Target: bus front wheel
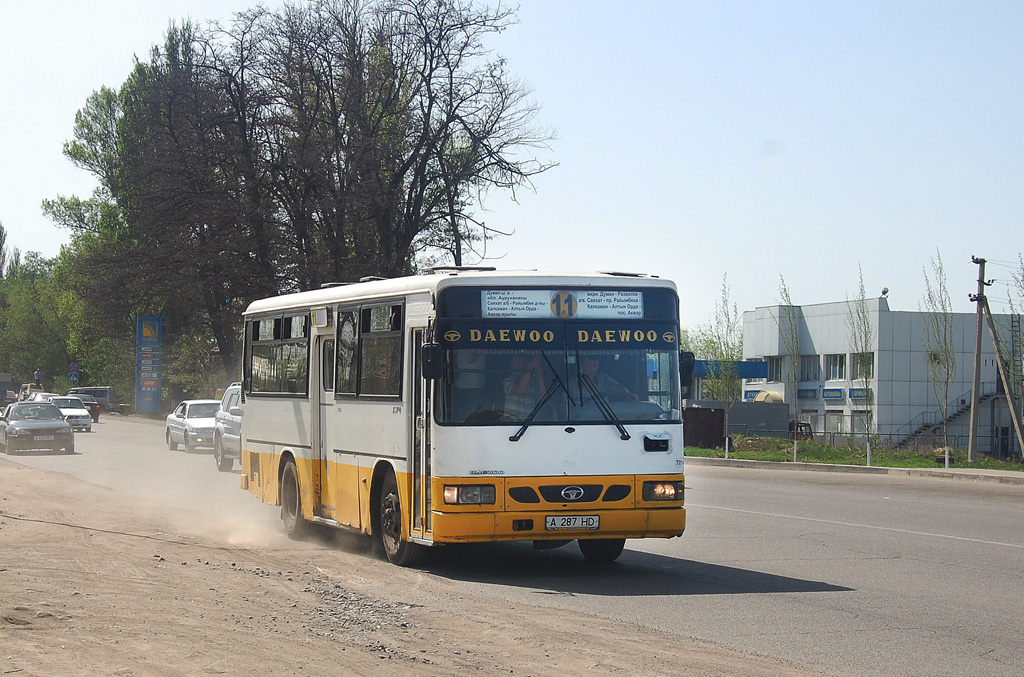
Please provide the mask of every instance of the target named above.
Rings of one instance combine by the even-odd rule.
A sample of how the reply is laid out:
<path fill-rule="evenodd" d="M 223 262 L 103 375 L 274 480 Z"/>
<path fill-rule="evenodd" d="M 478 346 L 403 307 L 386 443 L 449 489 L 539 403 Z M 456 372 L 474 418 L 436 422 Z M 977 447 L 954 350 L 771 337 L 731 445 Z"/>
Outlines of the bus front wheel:
<path fill-rule="evenodd" d="M 396 478 L 393 472 L 388 471 L 381 488 L 380 509 L 380 526 L 381 542 L 388 560 L 394 564 L 401 566 L 412 566 L 419 562 L 424 554 L 424 546 L 403 540 L 402 535 L 402 513 Z"/>
<path fill-rule="evenodd" d="M 296 465 L 290 458 L 284 465 L 281 476 L 280 489 L 281 515 L 286 533 L 292 539 L 302 539 L 308 531 L 308 523 L 304 520 L 302 512 L 301 494 Z"/>
<path fill-rule="evenodd" d="M 625 539 L 579 539 L 578 544 L 581 551 L 585 558 L 589 561 L 604 563 L 611 562 L 617 559 L 624 549 Z"/>

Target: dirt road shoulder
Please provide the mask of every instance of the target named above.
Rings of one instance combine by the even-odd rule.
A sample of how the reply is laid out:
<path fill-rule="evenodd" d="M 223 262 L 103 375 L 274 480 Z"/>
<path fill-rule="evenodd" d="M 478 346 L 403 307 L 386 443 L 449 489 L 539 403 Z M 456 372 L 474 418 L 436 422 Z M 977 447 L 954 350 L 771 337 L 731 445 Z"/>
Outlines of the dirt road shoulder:
<path fill-rule="evenodd" d="M 522 675 L 803 675 L 819 673 L 703 643 L 612 621 L 523 605 L 495 604 L 493 600 L 439 593 L 432 604 L 412 604 L 402 598 L 404 586 L 420 586 L 416 600 L 442 581 L 422 572 L 401 570 L 377 559 L 315 543 L 281 547 L 240 547 L 172 526 L 190 521 L 117 493 L 0 457 L 0 673 L 26 675 L 342 674 L 355 675 L 449 675 L 455 672 Z"/>

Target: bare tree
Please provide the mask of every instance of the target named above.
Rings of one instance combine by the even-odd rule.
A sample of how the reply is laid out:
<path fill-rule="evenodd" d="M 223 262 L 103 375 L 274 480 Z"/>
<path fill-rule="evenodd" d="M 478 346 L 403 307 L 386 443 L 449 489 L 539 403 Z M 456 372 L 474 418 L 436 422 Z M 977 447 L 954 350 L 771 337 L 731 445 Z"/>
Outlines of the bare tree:
<path fill-rule="evenodd" d="M 861 421 L 866 439 L 867 466 L 871 465 L 873 426 L 873 390 L 871 386 L 874 376 L 875 344 L 875 331 L 866 297 L 862 269 L 858 263 L 859 288 L 857 296 L 852 302 L 847 298 L 848 312 L 846 323 L 849 333 L 851 357 L 850 384 L 859 383 L 861 395 L 860 404 L 864 409 L 853 409 L 851 397 L 851 413 L 855 420 Z"/>
<path fill-rule="evenodd" d="M 783 277 L 780 273 L 779 299 L 780 309 L 780 317 L 775 318 L 786 353 L 783 363 L 783 373 L 785 388 L 785 398 L 790 404 L 790 421 L 797 421 L 797 407 L 799 379 L 800 343 L 798 308 L 792 304 L 790 292 Z M 794 422 L 793 435 L 793 445 L 794 461 L 796 461 L 798 442 Z"/>
<path fill-rule="evenodd" d="M 945 467 L 949 467 L 950 459 L 948 437 L 948 421 L 950 390 L 956 371 L 956 358 L 953 333 L 952 303 L 947 289 L 946 276 L 940 252 L 936 249 L 935 256 L 930 258 L 931 276 L 927 268 L 922 267 L 925 283 L 925 294 L 919 306 L 924 316 L 924 330 L 923 341 L 928 363 L 929 374 L 942 419 L 943 441 L 945 457 Z"/>

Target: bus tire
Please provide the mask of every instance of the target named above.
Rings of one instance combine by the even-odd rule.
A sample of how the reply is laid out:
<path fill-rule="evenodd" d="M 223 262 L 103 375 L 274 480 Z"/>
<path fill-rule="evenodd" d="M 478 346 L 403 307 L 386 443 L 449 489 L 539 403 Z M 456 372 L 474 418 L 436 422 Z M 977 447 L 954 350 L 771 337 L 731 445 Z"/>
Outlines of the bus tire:
<path fill-rule="evenodd" d="M 296 466 L 294 460 L 290 459 L 285 463 L 281 473 L 280 490 L 281 515 L 286 534 L 295 541 L 301 539 L 309 532 L 309 523 L 303 518 L 301 499 L 301 491 Z"/>
<path fill-rule="evenodd" d="M 425 553 L 425 546 L 402 540 L 402 528 L 403 520 L 397 482 L 394 473 L 388 470 L 382 484 L 380 498 L 380 528 L 381 542 L 386 555 L 390 562 L 399 566 L 413 566 L 420 561 Z"/>
<path fill-rule="evenodd" d="M 601 563 L 607 563 L 616 560 L 624 550 L 625 538 L 620 539 L 579 539 L 578 544 L 583 556 L 589 561 Z"/>

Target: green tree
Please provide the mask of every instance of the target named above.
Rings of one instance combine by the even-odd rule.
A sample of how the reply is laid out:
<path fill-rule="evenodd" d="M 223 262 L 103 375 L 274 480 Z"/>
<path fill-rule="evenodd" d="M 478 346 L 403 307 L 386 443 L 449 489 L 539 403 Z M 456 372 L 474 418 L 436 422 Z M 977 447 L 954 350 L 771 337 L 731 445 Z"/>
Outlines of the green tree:
<path fill-rule="evenodd" d="M 729 412 L 733 404 L 742 398 L 742 380 L 739 376 L 738 364 L 742 359 L 742 326 L 737 307 L 730 299 L 731 290 L 724 274 L 720 294 L 711 320 L 698 326 L 690 337 L 695 358 L 709 361 L 710 372 L 701 385 L 701 398 L 722 401 L 725 405 L 724 425 L 727 442 L 726 451 L 728 455 Z"/>
<path fill-rule="evenodd" d="M 489 189 L 517 190 L 548 167 L 530 153 L 551 137 L 533 126 L 536 108 L 525 99 L 528 93 L 482 43 L 514 22 L 514 12 L 462 0 L 328 0 L 284 5 L 279 12 L 258 8 L 238 14 L 229 25 L 171 24 L 161 45 L 140 61 L 119 89 L 100 88 L 76 116 L 73 139 L 64 148 L 69 159 L 95 176 L 101 185 L 89 199 L 59 197 L 43 205 L 50 217 L 73 232 L 69 265 L 89 322 L 105 321 L 116 345 L 132 335 L 136 315 L 161 315 L 165 322 L 165 362 L 197 373 L 164 372 L 168 383 L 183 390 L 224 377 L 237 378 L 241 309 L 252 299 L 375 275 L 391 276 L 413 272 L 420 258 L 481 256 L 493 232 L 472 216 Z M 204 348 L 219 358 L 219 364 L 189 358 Z M 99 349 L 88 324 L 81 339 Z"/>

